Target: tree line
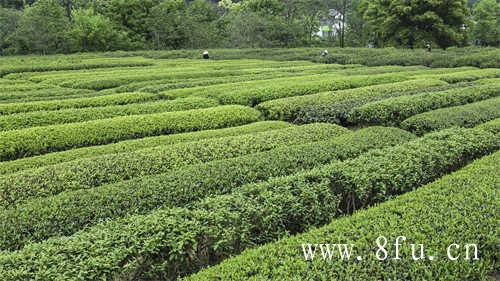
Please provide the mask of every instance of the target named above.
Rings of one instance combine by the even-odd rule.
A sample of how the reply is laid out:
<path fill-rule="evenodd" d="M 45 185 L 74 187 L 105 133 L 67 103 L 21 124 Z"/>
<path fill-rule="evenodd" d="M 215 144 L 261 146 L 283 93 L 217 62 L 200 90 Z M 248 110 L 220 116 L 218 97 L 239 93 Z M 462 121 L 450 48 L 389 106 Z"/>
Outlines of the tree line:
<path fill-rule="evenodd" d="M 500 5 L 496 0 L 440 0 L 404 1 L 369 0 L 183 0 L 0 0 L 0 54 L 55 53 L 149 49 L 165 49 L 229 47 L 290 47 L 313 46 L 365 46 L 384 47 L 391 46 L 417 48 L 430 44 L 443 48 L 468 45 L 499 46 L 500 28 L 498 17 Z M 315 35 L 324 21 L 334 23 L 336 32 L 324 37 Z M 341 17 L 332 18 L 332 10 Z"/>

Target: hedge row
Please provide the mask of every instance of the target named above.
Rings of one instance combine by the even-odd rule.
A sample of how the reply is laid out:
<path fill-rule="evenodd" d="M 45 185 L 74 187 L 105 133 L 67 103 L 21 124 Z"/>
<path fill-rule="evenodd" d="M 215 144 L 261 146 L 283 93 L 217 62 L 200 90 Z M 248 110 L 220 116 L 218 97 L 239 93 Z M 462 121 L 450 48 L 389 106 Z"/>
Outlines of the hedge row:
<path fill-rule="evenodd" d="M 124 92 L 139 91 L 157 93 L 161 91 L 183 88 L 188 88 L 221 84 L 233 83 L 250 81 L 271 79 L 285 77 L 302 76 L 312 74 L 318 74 L 323 73 L 326 71 L 344 70 L 345 69 L 358 68 L 359 66 L 352 65 L 344 66 L 331 64 L 333 65 L 315 65 L 304 67 L 293 66 L 266 73 L 245 75 L 218 77 L 207 77 L 187 79 L 164 79 L 140 82 L 135 82 L 112 89 L 115 92 Z M 343 72 L 339 72 L 340 75 Z"/>
<path fill-rule="evenodd" d="M 195 109 L 213 107 L 219 105 L 215 100 L 203 98 L 187 98 L 168 101 L 159 101 L 134 104 L 99 107 L 88 108 L 70 109 L 51 111 L 41 111 L 13 114 L 0 116 L 0 131 L 11 130 L 33 127 L 60 124 L 71 123 L 110 118 L 121 116 L 147 114 Z"/>
<path fill-rule="evenodd" d="M 221 128 L 245 124 L 259 120 L 261 116 L 257 110 L 241 106 L 222 106 L 211 108 L 143 115 L 134 115 L 76 123 L 30 128 L 19 130 L 0 132 L 0 160 L 11 160 L 19 158 L 78 147 L 88 146 L 111 143 L 126 139 L 138 138 L 149 136 Z"/>
<path fill-rule="evenodd" d="M 0 115 L 45 110 L 57 110 L 71 108 L 76 108 L 95 107 L 113 105 L 122 105 L 157 100 L 161 98 L 161 95 L 149 93 L 122 93 L 120 94 L 116 94 L 92 97 L 77 98 L 58 100 L 39 101 L 15 103 L 10 103 L 0 104 Z"/>
<path fill-rule="evenodd" d="M 240 252 L 246 248 L 275 240 L 289 233 L 301 232 L 312 226 L 326 223 L 336 216 L 410 190 L 434 180 L 464 165 L 473 159 L 487 154 L 499 148 L 499 144 L 492 134 L 481 130 L 465 129 L 451 129 L 426 136 L 408 143 L 367 153 L 355 159 L 335 163 L 287 177 L 274 179 L 260 184 L 247 185 L 235 190 L 230 194 L 207 198 L 188 209 L 184 208 L 161 209 L 145 215 L 137 215 L 104 223 L 79 232 L 69 237 L 53 238 L 41 243 L 29 244 L 21 250 L 0 255 L 0 274 L 6 280 L 19 280 L 51 278 L 56 279 L 139 279 L 173 279 L 180 275 L 188 274 Z"/>
<path fill-rule="evenodd" d="M 233 92 L 225 92 L 216 97 L 223 104 L 239 104 L 253 106 L 265 101 L 281 98 L 296 96 L 308 95 L 320 92 L 346 89 L 378 84 L 392 83 L 402 81 L 408 79 L 402 74 L 389 73 L 391 74 L 369 75 L 342 77 L 330 77 L 320 80 L 308 79 L 300 82 L 298 81 L 290 81 L 280 84 L 273 83 L 272 85 L 255 89 L 243 89 Z"/>
<path fill-rule="evenodd" d="M 500 118 L 497 118 L 490 121 L 489 121 L 477 126 L 478 128 L 491 132 L 495 134 L 500 134 Z"/>
<path fill-rule="evenodd" d="M 0 230 L 0 249 L 18 249 L 30 241 L 40 241 L 54 236 L 69 235 L 104 219 L 121 217 L 133 214 L 143 214 L 160 207 L 183 206 L 211 194 L 226 193 L 240 185 L 264 180 L 274 176 L 284 176 L 288 174 L 327 163 L 333 160 L 351 158 L 367 150 L 399 144 L 413 138 L 412 134 L 399 129 L 374 127 L 336 137 L 326 141 L 280 148 L 250 155 L 190 166 L 161 175 L 133 180 L 112 185 L 102 186 L 96 189 L 65 192 L 55 196 L 35 199 L 6 210 L 0 216 L 0 222 L 7 224 Z"/>
<path fill-rule="evenodd" d="M 103 68 L 139 66 L 148 66 L 153 65 L 152 60 L 141 58 L 106 58 L 102 57 L 96 58 L 72 58 L 68 59 L 67 57 L 41 57 L 15 57 L 3 59 L 0 69 L 0 77 L 10 73 L 29 72 L 57 71 L 64 70 L 90 69 Z"/>
<path fill-rule="evenodd" d="M 438 80 L 427 80 L 412 80 L 358 88 L 340 91 L 321 93 L 312 95 L 286 98 L 269 101 L 259 104 L 256 108 L 260 110 L 267 119 L 274 119 L 292 121 L 298 121 L 299 118 L 309 117 L 311 120 L 316 115 L 332 113 L 333 117 L 337 117 L 336 112 L 343 115 L 348 112 L 355 106 L 359 106 L 374 100 L 397 96 L 405 95 L 406 91 L 413 91 L 436 87 L 445 87 L 448 83 Z"/>
<path fill-rule="evenodd" d="M 432 131 L 438 130 L 455 126 L 466 127 L 472 127 L 490 120 L 500 117 L 500 97 L 498 97 L 489 99 L 464 105 L 443 108 L 415 115 L 404 120 L 400 125 L 403 128 L 419 135 Z"/>
<path fill-rule="evenodd" d="M 76 89 L 56 87 L 50 87 L 48 88 L 34 89 L 23 91 L 9 91 L 4 93 L 0 93 L 0 102 L 5 103 L 12 103 L 33 101 L 53 99 L 60 99 L 75 98 L 93 96 L 98 96 L 99 94 L 93 91 L 84 89 Z"/>
<path fill-rule="evenodd" d="M 1 80 L 0 81 L 0 99 L 5 99 L 4 96 L 12 92 L 17 92 L 22 94 L 24 92 L 28 92 L 36 90 L 41 90 L 53 88 L 55 87 L 50 85 L 45 84 L 35 83 L 28 81 L 22 80 L 20 81 L 3 79 Z M 18 82 L 16 83 L 12 83 L 9 81 Z"/>
<path fill-rule="evenodd" d="M 359 65 L 348 65 L 344 68 L 337 69 L 340 71 L 326 72 L 316 72 L 308 73 L 304 70 L 299 71 L 300 77 L 282 77 L 275 78 L 271 76 L 267 80 L 269 81 L 246 81 L 222 84 L 223 85 L 214 85 L 202 87 L 197 87 L 167 91 L 165 93 L 172 98 L 185 97 L 195 94 L 204 96 L 209 95 L 215 96 L 230 91 L 236 91 L 250 87 L 257 87 L 255 88 L 270 86 L 268 85 L 263 85 L 264 82 L 271 83 L 285 83 L 291 80 L 311 81 L 311 79 L 320 80 L 328 77 L 335 78 L 339 76 L 352 75 L 359 75 L 378 74 L 398 72 L 403 72 L 408 70 L 407 68 L 390 66 L 388 67 L 372 67 L 374 68 L 359 67 Z M 409 70 L 420 70 L 420 67 L 416 69 L 412 68 Z"/>
<path fill-rule="evenodd" d="M 427 75 L 417 76 L 417 78 L 439 79 L 445 81 L 449 83 L 454 83 L 468 81 L 472 81 L 485 78 L 495 78 L 500 77 L 500 70 L 495 68 L 491 69 L 472 70 L 454 73 L 450 73 L 434 75 Z"/>
<path fill-rule="evenodd" d="M 488 67 L 500 68 L 500 61 L 497 59 L 500 55 L 500 50 L 494 47 L 488 48 L 479 48 L 475 47 L 465 48 L 449 48 L 446 50 L 433 50 L 433 52 L 428 52 L 422 49 L 371 48 L 339 48 L 331 49 L 329 55 L 325 58 L 319 55 L 323 49 L 321 48 L 309 48 L 271 49 L 260 49 L 256 48 L 246 49 L 211 49 L 211 56 L 216 59 L 232 59 L 251 58 L 281 60 L 289 61 L 292 60 L 309 60 L 322 63 L 357 64 L 361 64 L 370 66 L 385 65 L 424 65 L 432 67 L 456 67 L 465 66 Z M 199 50 L 174 50 L 172 51 L 143 51 L 128 53 L 111 54 L 111 56 L 128 56 L 132 54 L 157 59 L 188 58 L 199 59 Z"/>
<path fill-rule="evenodd" d="M 166 60 L 155 61 L 155 65 L 150 67 L 119 67 L 107 69 L 78 70 L 72 71 L 37 72 L 10 74 L 5 78 L 14 79 L 24 79 L 35 82 L 44 82 L 56 85 L 65 85 L 70 86 L 76 83 L 87 81 L 98 81 L 99 79 L 113 81 L 113 79 L 126 78 L 130 80 L 129 82 L 136 82 L 160 79 L 164 76 L 164 79 L 173 78 L 171 74 L 179 75 L 183 75 L 189 72 L 206 73 L 210 71 L 221 70 L 242 70 L 249 69 L 254 70 L 259 68 L 267 71 L 271 71 L 293 67 L 309 66 L 313 67 L 318 65 L 308 62 L 284 62 L 252 60 L 214 61 L 188 60 L 180 59 L 164 61 Z M 193 77 L 202 77 L 207 75 L 201 75 Z M 154 76 L 149 78 L 147 76 Z"/>
<path fill-rule="evenodd" d="M 357 63 L 370 66 L 379 65 L 423 65 L 431 67 L 445 67 L 474 66 L 483 68 L 492 67 L 500 68 L 500 61 L 497 59 L 500 55 L 498 48 L 480 48 L 473 47 L 469 48 L 455 48 L 452 50 L 448 49 L 444 51 L 433 50 L 433 52 L 427 52 L 423 50 L 398 49 L 392 48 L 344 48 L 332 51 L 325 59 L 317 55 L 321 50 L 317 51 L 309 56 L 313 61 L 325 63 L 338 63 L 342 64 L 351 63 Z M 295 48 L 289 52 L 298 52 Z"/>
<path fill-rule="evenodd" d="M 140 69 L 133 72 L 113 73 L 113 75 L 96 75 L 85 77 L 81 77 L 75 76 L 74 78 L 68 77 L 63 79 L 59 78 L 44 81 L 56 84 L 65 87 L 80 88 L 96 90 L 106 89 L 116 87 L 133 82 L 150 81 L 161 79 L 186 79 L 204 77 L 219 77 L 234 76 L 254 74 L 271 73 L 278 71 L 286 71 L 287 67 L 277 67 L 261 65 L 251 65 L 245 66 L 241 61 L 239 63 L 230 68 L 227 64 L 223 64 L 219 67 L 210 67 L 210 64 L 203 68 L 191 66 L 187 68 L 174 68 L 176 67 Z"/>
<path fill-rule="evenodd" d="M 244 252 L 238 256 L 183 280 L 189 281 L 248 280 L 421 280 L 425 279 L 442 280 L 491 280 L 490 272 L 495 272 L 498 252 L 498 222 L 495 215 L 498 211 L 498 179 L 496 175 L 500 169 L 500 151 L 483 158 L 454 173 L 416 190 L 369 209 L 358 212 L 351 216 L 335 220 L 325 227 Z M 354 244 L 354 251 L 349 261 L 342 261 L 336 252 L 331 260 L 321 258 L 321 252 L 318 246 L 314 260 L 305 260 L 301 244 L 324 244 L 327 243 L 341 243 Z M 389 256 L 387 260 L 380 261 L 376 259 L 376 241 L 379 236 L 387 236 Z M 479 250 L 479 260 L 465 260 L 465 243 L 477 243 Z M 413 261 L 409 243 L 425 245 L 425 260 Z M 399 249 L 401 260 L 394 262 L 394 240 L 402 234 L 408 238 Z M 452 249 L 454 256 L 461 254 L 460 260 L 454 261 L 448 260 L 446 256 L 447 247 L 453 243 L 460 243 L 461 250 Z M 354 261 L 357 255 L 362 256 L 362 261 Z M 430 255 L 436 258 L 432 261 L 428 261 Z M 469 257 L 474 257 L 473 247 Z"/>
<path fill-rule="evenodd" d="M 129 152 L 141 149 L 165 145 L 170 145 L 178 143 L 198 141 L 201 140 L 249 134 L 291 127 L 292 125 L 288 123 L 280 121 L 262 121 L 260 122 L 252 123 L 245 125 L 213 130 L 207 130 L 192 132 L 169 135 L 163 135 L 138 139 L 127 140 L 105 145 L 86 147 L 57 152 L 31 157 L 23 158 L 11 161 L 6 161 L 0 162 L 0 174 L 6 174 L 28 169 L 35 168 L 86 158 L 101 156 L 108 154 Z"/>
<path fill-rule="evenodd" d="M 126 153 L 111 154 L 90 158 L 85 158 L 59 164 L 24 171 L 0 177 L 0 206 L 13 205 L 30 198 L 43 197 L 59 193 L 66 190 L 87 189 L 109 183 L 117 182 L 143 176 L 163 173 L 169 170 L 192 164 L 196 164 L 219 159 L 229 158 L 272 149 L 277 147 L 323 140 L 349 132 L 345 128 L 334 125 L 324 124 L 294 127 L 246 135 L 204 140 L 143 149 Z"/>
<path fill-rule="evenodd" d="M 397 125 L 405 119 L 414 115 L 443 107 L 456 106 L 483 100 L 494 97 L 500 96 L 500 83 L 487 83 L 480 85 L 460 88 L 456 88 L 444 91 L 418 94 L 410 96 L 404 96 L 392 98 L 370 103 L 353 109 L 349 114 L 348 119 L 350 123 L 367 125 L 372 124 Z"/>

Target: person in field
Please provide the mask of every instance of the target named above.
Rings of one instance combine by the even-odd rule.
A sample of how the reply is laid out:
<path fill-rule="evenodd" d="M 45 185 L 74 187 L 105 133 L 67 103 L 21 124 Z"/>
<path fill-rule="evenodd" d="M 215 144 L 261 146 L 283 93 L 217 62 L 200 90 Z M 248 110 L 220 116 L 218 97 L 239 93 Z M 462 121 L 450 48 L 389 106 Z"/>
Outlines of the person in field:
<path fill-rule="evenodd" d="M 204 50 L 203 55 L 202 53 L 203 59 L 209 59 L 209 54 L 207 50 Z"/>

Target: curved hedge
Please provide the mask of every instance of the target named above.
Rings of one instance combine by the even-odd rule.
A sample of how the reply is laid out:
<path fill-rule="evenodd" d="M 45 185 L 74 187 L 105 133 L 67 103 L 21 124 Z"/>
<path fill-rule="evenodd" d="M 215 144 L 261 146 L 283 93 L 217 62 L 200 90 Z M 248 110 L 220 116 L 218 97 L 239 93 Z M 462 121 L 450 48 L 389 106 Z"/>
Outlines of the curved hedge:
<path fill-rule="evenodd" d="M 373 70 L 364 68 L 356 68 L 330 73 L 326 73 L 293 77 L 275 78 L 264 80 L 233 83 L 203 87 L 196 87 L 166 91 L 162 92 L 167 98 L 178 98 L 192 96 L 215 98 L 224 103 L 234 103 L 248 105 L 254 105 L 261 101 L 286 97 L 312 94 L 323 91 L 343 89 L 408 80 L 411 73 L 416 71 L 412 69 L 407 70 L 399 66 L 394 72 L 386 73 L 394 68 L 388 67 L 386 71 L 384 66 Z M 363 74 L 366 72 L 370 74 Z"/>
<path fill-rule="evenodd" d="M 0 84 L 0 102 L 19 102 L 32 101 L 44 99 L 65 99 L 69 97 L 75 97 L 93 95 L 98 95 L 94 92 L 89 90 L 79 89 L 74 89 L 57 87 L 49 85 L 42 85 L 34 83 L 28 83 L 24 84 L 9 86 L 5 86 Z"/>
<path fill-rule="evenodd" d="M 94 120 L 110 118 L 121 116 L 158 113 L 213 107 L 219 105 L 217 101 L 211 99 L 201 98 L 187 98 L 168 101 L 160 101 L 123 105 L 87 108 L 69 109 L 50 111 L 40 111 L 24 113 L 12 114 L 4 116 L 0 116 L 0 131 L 11 130 L 33 127 L 60 124 L 80 122 Z"/>
<path fill-rule="evenodd" d="M 355 108 L 349 114 L 348 119 L 350 123 L 367 125 L 371 124 L 384 125 L 397 125 L 405 119 L 411 116 L 428 111 L 444 107 L 461 105 L 474 102 L 479 101 L 498 96 L 500 95 L 500 83 L 496 84 L 487 84 L 460 88 L 456 88 L 444 91 L 418 94 L 410 96 L 402 96 L 369 103 Z"/>
<path fill-rule="evenodd" d="M 19 130 L 0 132 L 0 160 L 8 160 L 56 151 L 66 150 L 70 148 L 103 144 L 115 142 L 126 139 L 165 134 L 171 134 L 192 131 L 221 128 L 245 124 L 259 120 L 261 116 L 257 110 L 242 106 L 221 106 L 212 108 L 144 115 L 138 115 L 119 117 L 76 123 L 30 128 Z"/>
<path fill-rule="evenodd" d="M 500 118 L 497 118 L 492 120 L 477 126 L 478 128 L 491 132 L 495 134 L 500 134 Z"/>
<path fill-rule="evenodd" d="M 4 103 L 0 104 L 0 115 L 45 110 L 55 110 L 71 108 L 76 108 L 95 107 L 113 105 L 120 105 L 150 101 L 156 100 L 161 98 L 161 96 L 157 94 L 147 93 L 123 93 L 119 94 L 116 94 L 92 97 L 77 98 L 58 100 L 36 101 L 30 102 L 8 103 Z"/>
<path fill-rule="evenodd" d="M 217 95 L 217 99 L 223 104 L 239 104 L 253 106 L 265 101 L 288 97 L 308 95 L 326 91 L 332 91 L 359 87 L 377 84 L 382 84 L 403 81 L 408 79 L 404 74 L 394 73 L 389 74 L 369 75 L 352 76 L 344 77 L 339 77 L 341 75 L 336 75 L 337 77 L 328 77 L 324 79 L 317 80 L 313 77 L 300 81 L 284 81 L 282 84 L 274 83 L 266 87 L 252 88 L 245 88 L 238 91 L 227 92 Z"/>
<path fill-rule="evenodd" d="M 278 99 L 261 103 L 256 108 L 263 112 L 265 118 L 291 121 L 295 121 L 306 116 L 312 118 L 316 115 L 331 113 L 335 119 L 337 114 L 342 115 L 351 110 L 354 106 L 358 106 L 374 100 L 391 97 L 404 95 L 406 91 L 412 91 L 419 90 L 431 87 L 444 87 L 448 83 L 438 80 L 411 80 L 401 82 L 364 87 L 340 91 L 321 93 L 312 95 Z"/>
<path fill-rule="evenodd" d="M 470 70 L 461 72 L 453 73 L 449 73 L 433 75 L 417 75 L 416 78 L 440 79 L 449 83 L 455 83 L 468 81 L 472 81 L 480 79 L 489 78 L 496 78 L 500 77 L 500 70 L 494 68 L 492 69 L 486 69 Z"/>
<path fill-rule="evenodd" d="M 346 129 L 332 124 L 314 124 L 309 126 L 300 126 L 246 135 L 204 140 L 143 149 L 126 153 L 109 154 L 91 158 L 85 158 L 59 164 L 24 171 L 0 177 L 0 206 L 13 205 L 30 198 L 43 197 L 59 193 L 66 190 L 85 189 L 99 186 L 104 184 L 126 180 L 136 177 L 163 173 L 169 170 L 192 164 L 196 164 L 219 159 L 229 158 L 271 149 L 282 146 L 324 140 L 350 131 Z"/>
<path fill-rule="evenodd" d="M 73 278 L 87 279 L 104 278 L 129 279 L 171 279 L 187 274 L 240 252 L 247 247 L 275 240 L 287 234 L 304 231 L 310 226 L 327 223 L 330 219 L 344 212 L 386 199 L 432 181 L 466 164 L 473 159 L 480 157 L 499 148 L 500 144 L 491 133 L 480 130 L 458 128 L 435 133 L 402 145 L 369 152 L 355 159 L 335 163 L 284 178 L 277 178 L 261 184 L 243 186 L 230 194 L 207 198 L 188 209 L 184 208 L 161 209 L 145 215 L 138 215 L 111 221 L 86 229 L 68 237 L 49 239 L 42 243 L 28 244 L 21 251 L 0 254 L 0 274 L 7 280 L 21 280 L 41 278 L 50 274 L 52 279 Z"/>
<path fill-rule="evenodd" d="M 307 280 L 311 279 L 340 280 L 351 280 L 354 275 L 356 280 L 420 280 L 430 278 L 436 280 L 490 280 L 489 273 L 495 272 L 495 263 L 498 250 L 495 234 L 498 226 L 495 215 L 498 202 L 498 178 L 494 176 L 500 169 L 500 151 L 479 160 L 456 172 L 418 189 L 367 210 L 360 211 L 351 216 L 335 220 L 325 227 L 311 231 L 251 250 L 192 276 L 182 279 L 187 281 L 224 280 Z M 319 247 L 314 261 L 304 259 L 301 244 L 347 243 L 356 245 L 350 261 L 342 261 L 336 252 L 332 260 L 321 259 Z M 446 258 L 446 248 L 453 243 L 477 243 L 479 250 L 479 261 L 466 261 L 463 257 L 456 261 L 451 261 Z M 389 240 L 387 250 L 394 251 L 394 241 L 400 234 L 409 238 L 400 249 L 402 259 L 396 262 L 389 259 L 394 257 L 393 251 L 388 260 L 380 261 L 376 259 L 376 239 L 382 235 Z M 409 243 L 421 244 L 425 246 L 425 261 L 413 261 Z M 362 255 L 362 261 L 354 261 L 357 255 Z M 430 255 L 436 257 L 434 261 L 427 260 Z"/>
<path fill-rule="evenodd" d="M 42 57 L 38 56 L 24 57 L 15 57 L 4 59 L 5 61 L 1 66 L 0 73 L 0 77 L 10 73 L 31 72 L 56 71 L 65 70 L 90 69 L 103 68 L 142 66 L 149 66 L 153 65 L 153 60 L 140 57 L 118 58 L 94 57 L 87 55 L 76 55 L 69 59 L 59 56 L 54 56 Z"/>
<path fill-rule="evenodd" d="M 86 158 L 101 156 L 114 153 L 123 153 L 151 147 L 203 140 L 224 137 L 248 134 L 291 127 L 294 125 L 281 121 L 261 121 L 240 126 L 211 130 L 207 130 L 169 135 L 163 135 L 122 141 L 115 143 L 103 145 L 78 148 L 64 151 L 55 152 L 38 156 L 28 157 L 10 161 L 6 161 L 0 162 L 0 174 L 8 174 L 23 170 L 45 166 Z"/>
<path fill-rule="evenodd" d="M 472 127 L 490 120 L 500 117 L 500 97 L 498 97 L 464 105 L 445 108 L 435 110 L 415 115 L 404 120 L 400 125 L 403 128 L 419 135 L 421 135 L 427 132 L 438 130 L 455 126 L 466 127 Z"/>
<path fill-rule="evenodd" d="M 0 223 L 5 226 L 0 230 L 0 249 L 20 249 L 27 241 L 40 241 L 52 236 L 68 235 L 104 219 L 121 217 L 132 214 L 142 214 L 160 207 L 184 206 L 208 195 L 226 193 L 242 184 L 261 181 L 273 176 L 282 176 L 305 169 L 317 166 L 339 159 L 353 158 L 366 150 L 394 145 L 410 140 L 415 136 L 401 129 L 373 127 L 347 134 L 325 141 L 279 148 L 272 150 L 230 159 L 215 161 L 186 167 L 161 175 L 137 179 L 112 185 L 102 186 L 98 189 L 82 190 L 62 193 L 51 197 L 35 199 L 6 210 L 0 215 Z M 311 129 L 325 127 L 314 125 Z"/>

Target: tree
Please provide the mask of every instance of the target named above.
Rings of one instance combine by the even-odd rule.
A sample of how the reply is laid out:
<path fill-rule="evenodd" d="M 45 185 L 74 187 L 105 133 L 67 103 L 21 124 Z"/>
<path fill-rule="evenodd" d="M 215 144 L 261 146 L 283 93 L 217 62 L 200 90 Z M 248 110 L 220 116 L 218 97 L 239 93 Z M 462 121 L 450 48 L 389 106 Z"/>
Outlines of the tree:
<path fill-rule="evenodd" d="M 287 6 L 285 2 L 278 0 L 248 0 L 241 3 L 241 7 L 235 10 L 230 13 L 229 36 L 230 46 L 239 47 L 292 47 L 302 45 L 302 40 L 305 36 L 304 29 L 301 22 L 297 20 L 298 16 Z"/>
<path fill-rule="evenodd" d="M 173 0 L 169 1 L 166 1 L 152 8 L 150 19 L 148 21 L 149 28 L 153 42 L 154 49 L 161 49 L 180 48 L 186 45 L 189 35 L 189 31 L 184 24 L 184 19 L 186 12 L 186 8 L 183 0 Z"/>
<path fill-rule="evenodd" d="M 188 42 L 188 48 L 205 48 L 217 46 L 222 40 L 218 24 L 219 17 L 216 10 L 216 6 L 210 2 L 205 0 L 196 0 L 189 3 L 186 10 L 185 23 L 189 31 Z"/>
<path fill-rule="evenodd" d="M 475 42 L 480 45 L 487 46 L 499 46 L 500 42 L 500 21 L 499 23 L 500 4 L 495 0 L 481 0 L 475 4 L 472 10 L 473 20 L 474 22 L 472 30 L 472 35 Z"/>
<path fill-rule="evenodd" d="M 13 9 L 5 8 L 0 8 L 0 55 L 4 53 L 4 52 L 9 46 L 9 37 L 14 33 L 22 13 Z"/>
<path fill-rule="evenodd" d="M 39 0 L 32 5 L 26 8 L 12 37 L 12 44 L 17 53 L 39 53 L 43 54 L 67 51 L 67 30 L 69 23 L 64 10 L 57 0 Z"/>
<path fill-rule="evenodd" d="M 134 41 L 139 42 L 144 42 L 150 39 L 148 21 L 151 17 L 151 13 L 154 6 L 158 5 L 162 1 L 158 0 L 95 0 L 94 6 L 95 11 L 109 18 L 129 33 L 129 37 Z M 178 0 L 167 0 L 163 3 L 175 2 Z"/>
<path fill-rule="evenodd" d="M 91 8 L 87 9 L 80 9 L 71 11 L 73 20 L 71 25 L 71 29 L 69 35 L 71 43 L 71 50 L 76 52 L 85 51 L 101 51 L 124 50 L 133 48 L 132 43 L 125 32 L 121 30 L 110 20 L 102 15 L 96 13 Z"/>
<path fill-rule="evenodd" d="M 466 20 L 467 12 L 466 0 L 423 0 L 417 1 L 397 0 L 393 1 L 381 0 L 364 0 L 361 7 L 364 11 L 363 15 L 369 26 L 379 46 L 385 43 L 401 46 L 408 46 L 412 48 L 416 45 L 422 45 L 428 42 L 432 42 L 443 48 L 459 44 L 464 41 L 465 31 L 463 27 Z"/>

